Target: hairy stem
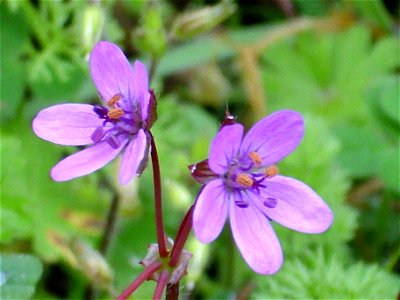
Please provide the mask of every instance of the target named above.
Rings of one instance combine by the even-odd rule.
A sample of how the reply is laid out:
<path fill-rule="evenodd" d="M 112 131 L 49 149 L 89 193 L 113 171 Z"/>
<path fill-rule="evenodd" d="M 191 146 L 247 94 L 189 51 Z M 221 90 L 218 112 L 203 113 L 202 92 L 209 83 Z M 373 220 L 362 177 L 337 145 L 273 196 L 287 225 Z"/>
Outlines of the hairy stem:
<path fill-rule="evenodd" d="M 99 250 L 101 254 L 105 255 L 109 247 L 114 231 L 117 219 L 118 212 L 120 201 L 119 195 L 116 194 L 118 193 L 114 193 L 114 195 L 112 199 L 108 213 L 107 218 L 102 237 L 100 244 Z"/>
<path fill-rule="evenodd" d="M 151 157 L 153 169 L 154 194 L 155 207 L 156 229 L 157 240 L 160 257 L 163 258 L 168 256 L 168 252 L 166 248 L 164 232 L 163 220 L 162 211 L 162 198 L 161 181 L 159 161 L 156 147 L 153 136 L 150 132 L 151 148 Z"/>

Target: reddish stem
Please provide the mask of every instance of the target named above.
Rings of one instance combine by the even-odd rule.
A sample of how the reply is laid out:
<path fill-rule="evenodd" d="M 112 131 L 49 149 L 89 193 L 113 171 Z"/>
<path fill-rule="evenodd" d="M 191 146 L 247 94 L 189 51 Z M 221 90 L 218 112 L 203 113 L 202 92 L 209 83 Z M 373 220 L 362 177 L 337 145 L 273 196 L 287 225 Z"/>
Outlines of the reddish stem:
<path fill-rule="evenodd" d="M 177 283 L 173 284 L 168 284 L 166 290 L 166 300 L 177 300 L 179 297 L 179 280 Z"/>
<path fill-rule="evenodd" d="M 162 211 L 162 201 L 161 182 L 160 169 L 158 155 L 153 136 L 150 131 L 151 151 L 151 157 L 153 169 L 154 194 L 155 208 L 156 228 L 157 240 L 160 257 L 163 258 L 168 256 L 168 252 L 166 248 L 164 232 L 163 220 Z"/>
<path fill-rule="evenodd" d="M 149 279 L 150 276 L 162 267 L 162 263 L 160 262 L 155 262 L 151 264 L 124 290 L 119 297 L 117 297 L 117 300 L 124 300 L 128 298 L 144 281 Z"/>
<path fill-rule="evenodd" d="M 180 258 L 182 251 L 192 227 L 192 219 L 193 215 L 194 205 L 192 205 L 186 214 L 182 222 L 178 231 L 174 245 L 172 249 L 169 262 L 169 266 L 174 268 L 177 264 Z"/>
<path fill-rule="evenodd" d="M 168 270 L 163 270 L 157 282 L 156 288 L 154 292 L 153 299 L 154 300 L 160 300 L 164 289 L 167 284 L 170 274 Z"/>

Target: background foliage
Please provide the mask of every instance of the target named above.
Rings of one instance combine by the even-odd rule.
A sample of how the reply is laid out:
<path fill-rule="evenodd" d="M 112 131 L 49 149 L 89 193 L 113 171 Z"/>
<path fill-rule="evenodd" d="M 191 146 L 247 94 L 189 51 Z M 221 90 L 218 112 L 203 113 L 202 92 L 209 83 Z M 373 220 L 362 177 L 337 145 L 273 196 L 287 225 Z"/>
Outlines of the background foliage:
<path fill-rule="evenodd" d="M 167 234 L 173 237 L 184 214 L 194 200 L 199 187 L 191 178 L 186 166 L 206 158 L 209 145 L 227 108 L 248 126 L 272 111 L 287 108 L 301 112 L 306 118 L 306 135 L 298 150 L 280 164 L 281 173 L 300 179 L 314 188 L 328 203 L 334 212 L 335 220 L 331 229 L 323 235 L 306 235 L 275 226 L 285 254 L 285 264 L 277 275 L 270 277 L 255 275 L 243 261 L 234 245 L 228 227 L 218 240 L 210 245 L 202 245 L 191 236 L 186 246 L 194 255 L 180 294 L 193 298 L 310 299 L 394 299 L 399 292 L 400 252 L 399 216 L 400 207 L 399 166 L 399 72 L 398 3 L 390 1 L 309 1 L 305 0 L 279 1 L 143 1 L 9 1 L 0 3 L 1 31 L 1 269 L 0 286 L 2 299 L 84 298 L 88 284 L 93 283 L 100 288 L 102 298 L 111 298 L 124 289 L 143 269 L 138 263 L 146 254 L 147 245 L 155 241 L 151 171 L 147 170 L 140 179 L 123 188 L 116 183 L 117 163 L 89 176 L 64 183 L 54 183 L 49 176 L 49 170 L 56 162 L 76 149 L 49 144 L 34 136 L 31 127 L 32 118 L 44 107 L 65 102 L 97 103 L 98 97 L 89 76 L 87 62 L 88 54 L 96 42 L 103 39 L 119 44 L 130 59 L 142 59 L 154 74 L 151 85 L 158 98 L 158 119 L 153 129 L 160 156 L 164 193 L 164 211 Z M 102 257 L 97 251 L 110 199 L 114 196 L 120 197 L 121 203 L 116 232 L 106 256 Z M 154 282 L 146 282 L 135 294 L 135 298 L 149 298 L 154 288 Z"/>

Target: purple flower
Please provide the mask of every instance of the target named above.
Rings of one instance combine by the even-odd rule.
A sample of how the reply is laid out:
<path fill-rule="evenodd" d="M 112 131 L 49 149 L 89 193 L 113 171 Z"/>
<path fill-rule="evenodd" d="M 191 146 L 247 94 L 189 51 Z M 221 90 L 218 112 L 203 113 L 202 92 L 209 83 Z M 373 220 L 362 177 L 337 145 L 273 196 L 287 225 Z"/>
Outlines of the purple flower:
<path fill-rule="evenodd" d="M 286 227 L 305 233 L 320 233 L 328 229 L 333 220 L 332 212 L 322 199 L 309 187 L 303 183 L 293 178 L 278 175 L 277 163 L 289 154 L 298 146 L 303 136 L 304 127 L 301 115 L 296 112 L 285 110 L 274 113 L 255 124 L 243 138 L 243 127 L 240 123 L 225 126 L 218 132 L 211 145 L 208 163 L 210 170 L 205 171 L 204 162 L 200 163 L 201 169 L 196 175 L 198 180 L 204 172 L 204 178 L 207 182 L 199 194 L 193 215 L 193 226 L 196 237 L 203 243 L 209 243 L 218 237 L 229 214 L 231 230 L 235 241 L 244 259 L 255 272 L 262 274 L 272 274 L 278 271 L 281 266 L 283 259 L 281 247 L 269 220 L 275 221 Z M 197 173 L 196 166 L 191 166 L 192 173 Z"/>
<path fill-rule="evenodd" d="M 69 103 L 52 106 L 40 111 L 33 121 L 33 130 L 41 138 L 57 144 L 75 146 L 90 145 L 89 147 L 65 158 L 52 168 L 51 177 L 56 181 L 65 181 L 91 173 L 101 168 L 123 152 L 120 164 L 119 180 L 121 184 L 126 184 L 137 174 L 142 172 L 148 157 L 150 136 L 149 131 L 152 122 L 154 97 L 148 86 L 148 77 L 145 65 L 137 60 L 132 67 L 118 46 L 109 42 L 103 41 L 97 44 L 90 55 L 90 73 L 93 81 L 102 99 L 102 105 L 75 104 Z"/>

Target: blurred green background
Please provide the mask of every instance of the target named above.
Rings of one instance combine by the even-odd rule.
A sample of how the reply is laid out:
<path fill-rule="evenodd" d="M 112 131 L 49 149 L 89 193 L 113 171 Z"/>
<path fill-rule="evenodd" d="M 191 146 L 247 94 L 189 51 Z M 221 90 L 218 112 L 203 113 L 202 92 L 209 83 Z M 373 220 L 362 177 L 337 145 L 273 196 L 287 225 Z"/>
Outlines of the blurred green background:
<path fill-rule="evenodd" d="M 93 283 L 98 290 L 97 298 L 110 299 L 123 290 L 143 269 L 138 263 L 155 237 L 151 168 L 147 169 L 141 178 L 122 188 L 117 182 L 118 163 L 113 163 L 96 173 L 64 183 L 53 182 L 49 175 L 50 168 L 63 157 L 78 150 L 45 142 L 34 135 L 31 128 L 32 119 L 42 109 L 51 105 L 68 102 L 97 103 L 98 96 L 89 76 L 87 58 L 97 40 L 107 40 L 118 44 L 130 60 L 143 59 L 152 74 L 151 86 L 158 97 L 158 119 L 153 128 L 161 163 L 166 233 L 174 238 L 183 215 L 193 202 L 200 187 L 191 177 L 187 166 L 207 157 L 209 145 L 227 109 L 248 127 L 268 113 L 287 108 L 302 112 L 306 121 L 305 138 L 298 149 L 280 164 L 281 173 L 304 181 L 319 193 L 334 211 L 335 221 L 329 231 L 321 235 L 305 235 L 274 225 L 283 247 L 286 262 L 276 276 L 260 276 L 250 270 L 238 253 L 227 227 L 216 242 L 204 246 L 190 236 L 186 248 L 194 254 L 187 275 L 181 284 L 181 299 L 396 299 L 400 284 L 399 181 L 399 4 L 395 1 L 274 0 L 234 1 L 177 0 L 165 1 L 22 1 L 7 0 L 0 3 L 1 29 L 1 253 L 0 286 L 2 299 L 88 299 L 87 286 Z M 117 197 L 121 201 L 115 233 L 105 257 L 97 252 L 111 197 Z M 156 283 L 146 281 L 131 299 L 151 298 Z"/>

